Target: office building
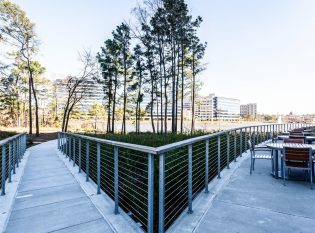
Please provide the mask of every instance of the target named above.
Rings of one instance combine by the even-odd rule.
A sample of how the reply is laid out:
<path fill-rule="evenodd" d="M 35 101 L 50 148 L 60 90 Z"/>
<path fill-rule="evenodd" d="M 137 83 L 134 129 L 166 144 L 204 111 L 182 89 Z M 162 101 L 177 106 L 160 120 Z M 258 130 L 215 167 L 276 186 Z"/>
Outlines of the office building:
<path fill-rule="evenodd" d="M 90 108 L 95 102 L 99 102 L 104 104 L 104 96 L 103 85 L 91 79 L 88 79 L 83 82 L 77 87 L 77 93 L 84 93 L 84 97 L 82 98 L 78 104 L 78 107 L 80 111 L 87 112 Z M 68 79 L 58 79 L 54 82 L 56 82 L 56 96 L 59 103 L 59 108 L 63 108 L 68 96 L 69 90 L 68 92 L 69 89 L 67 85 L 68 83 Z M 74 79 L 71 83 L 70 81 L 70 86 L 71 86 L 75 83 Z"/>
<path fill-rule="evenodd" d="M 214 119 L 217 121 L 234 121 L 239 120 L 240 116 L 240 100 L 231 98 L 223 97 L 219 97 L 215 96 L 213 100 L 214 106 Z"/>
<path fill-rule="evenodd" d="M 256 118 L 257 114 L 257 104 L 255 103 L 251 103 L 249 104 L 241 105 L 240 108 L 240 113 L 242 117 L 249 117 Z"/>

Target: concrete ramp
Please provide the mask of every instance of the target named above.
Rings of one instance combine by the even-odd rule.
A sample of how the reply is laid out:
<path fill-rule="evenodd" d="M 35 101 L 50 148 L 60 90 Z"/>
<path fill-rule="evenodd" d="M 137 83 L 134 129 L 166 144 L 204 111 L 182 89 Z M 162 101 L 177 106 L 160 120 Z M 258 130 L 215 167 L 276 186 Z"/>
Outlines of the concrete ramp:
<path fill-rule="evenodd" d="M 5 232 L 24 233 L 59 232 L 87 232 L 91 233 L 106 232 L 113 232 L 113 230 L 100 213 L 83 190 L 75 178 L 65 165 L 56 152 L 57 141 L 51 141 L 31 148 L 29 159 L 26 165 L 23 177 L 19 185 L 8 223 Z"/>

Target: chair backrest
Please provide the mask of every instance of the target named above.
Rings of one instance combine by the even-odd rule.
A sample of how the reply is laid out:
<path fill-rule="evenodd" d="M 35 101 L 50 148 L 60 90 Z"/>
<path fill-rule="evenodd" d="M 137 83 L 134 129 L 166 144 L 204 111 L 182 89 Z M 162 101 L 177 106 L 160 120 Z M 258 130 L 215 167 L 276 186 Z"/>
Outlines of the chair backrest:
<path fill-rule="evenodd" d="M 293 135 L 289 135 L 289 139 L 298 139 L 303 140 L 303 143 L 305 143 L 306 136 L 305 138 L 305 136 Z"/>
<path fill-rule="evenodd" d="M 292 162 L 301 163 L 302 166 L 302 163 L 306 166 L 308 166 L 309 162 L 311 161 L 312 155 L 312 149 L 310 148 L 300 148 L 288 147 L 284 147 L 284 159 L 285 163 L 290 162 Z"/>
<path fill-rule="evenodd" d="M 248 140 L 248 145 L 251 152 L 255 151 L 254 150 L 254 146 L 251 141 L 251 139 Z"/>
<path fill-rule="evenodd" d="M 293 138 L 285 138 L 284 141 L 284 143 L 291 143 L 300 144 L 304 144 L 305 143 L 304 139 L 298 138 L 299 139 Z"/>
<path fill-rule="evenodd" d="M 290 135 L 295 136 L 303 136 L 303 133 L 301 132 L 290 132 L 289 136 Z"/>

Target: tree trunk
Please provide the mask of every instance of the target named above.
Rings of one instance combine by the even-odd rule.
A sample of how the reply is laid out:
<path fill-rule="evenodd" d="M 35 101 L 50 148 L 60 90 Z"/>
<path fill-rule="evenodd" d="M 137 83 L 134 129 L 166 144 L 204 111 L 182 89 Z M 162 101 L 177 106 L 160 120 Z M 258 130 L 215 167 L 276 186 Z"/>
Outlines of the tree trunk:
<path fill-rule="evenodd" d="M 152 129 L 153 133 L 157 132 L 155 130 L 155 126 L 153 116 L 154 99 L 154 85 L 153 74 L 151 68 L 150 68 L 151 84 L 151 100 L 150 113 L 151 121 Z"/>
<path fill-rule="evenodd" d="M 176 95 L 175 103 L 176 107 L 175 105 L 176 112 L 175 110 L 175 131 L 177 134 L 178 126 L 177 128 L 178 123 L 177 125 L 178 117 L 178 93 L 179 79 L 180 65 L 179 60 L 180 58 L 179 53 L 179 49 L 180 47 L 178 43 L 177 52 L 177 69 L 176 82 L 175 93 L 176 91 L 175 97 Z"/>
<path fill-rule="evenodd" d="M 172 82 L 172 118 L 171 122 L 172 126 L 172 133 L 176 132 L 175 131 L 175 84 L 176 86 L 175 79 L 175 55 L 174 42 L 172 42 L 171 62 L 171 66 Z"/>
<path fill-rule="evenodd" d="M 184 93 L 184 48 L 183 43 L 182 41 L 181 50 L 181 124 L 180 128 L 181 126 L 180 132 L 183 133 L 183 122 L 184 118 L 183 111 Z"/>
<path fill-rule="evenodd" d="M 195 54 L 193 54 L 192 67 L 193 65 L 192 70 L 192 83 L 193 81 L 192 86 L 192 117 L 191 130 L 191 134 L 193 134 L 195 130 Z"/>
<path fill-rule="evenodd" d="M 114 126 L 115 128 L 115 115 L 116 101 L 117 85 L 117 75 L 116 73 L 115 78 L 114 88 L 113 101 L 112 117 L 112 132 L 113 134 L 115 130 Z"/>
<path fill-rule="evenodd" d="M 66 131 L 65 130 L 66 119 L 69 107 L 70 98 L 68 97 L 66 105 L 64 108 L 64 111 L 62 125 L 62 132 Z"/>
<path fill-rule="evenodd" d="M 32 90 L 31 77 L 29 77 L 29 94 L 28 92 L 29 96 L 29 101 L 28 99 L 29 103 L 29 133 L 31 136 L 32 132 Z"/>
<path fill-rule="evenodd" d="M 127 94 L 127 63 L 127 58 L 126 49 L 125 47 L 123 51 L 124 55 L 124 83 L 123 104 L 123 116 L 122 129 L 122 133 L 125 134 L 126 134 L 126 110 Z"/>
<path fill-rule="evenodd" d="M 35 122 L 36 126 L 36 137 L 39 137 L 39 113 L 38 102 L 36 92 L 34 85 L 33 79 L 32 77 L 32 82 L 31 80 L 32 84 L 33 94 L 35 102 L 35 121 L 36 123 Z"/>

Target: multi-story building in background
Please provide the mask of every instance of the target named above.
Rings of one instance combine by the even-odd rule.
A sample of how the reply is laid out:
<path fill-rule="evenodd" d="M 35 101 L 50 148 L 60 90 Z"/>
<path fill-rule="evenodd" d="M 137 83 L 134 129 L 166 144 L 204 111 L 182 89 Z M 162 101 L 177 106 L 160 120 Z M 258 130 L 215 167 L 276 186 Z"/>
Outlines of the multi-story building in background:
<path fill-rule="evenodd" d="M 94 103 L 97 102 L 104 103 L 104 96 L 103 85 L 91 79 L 88 79 L 83 82 L 78 86 L 77 91 L 78 93 L 83 92 L 85 93 L 83 99 L 79 102 L 78 107 L 80 111 L 87 112 Z M 58 101 L 58 108 L 61 109 L 63 108 L 67 98 L 68 94 L 68 89 L 67 87 L 68 79 L 58 79 L 55 81 L 56 87 L 56 97 Z M 75 80 L 72 81 L 75 82 Z"/>
<path fill-rule="evenodd" d="M 257 114 L 257 104 L 255 103 L 249 103 L 251 104 L 240 105 L 240 115 L 243 117 L 247 117 L 256 118 Z"/>
<path fill-rule="evenodd" d="M 196 118 L 202 121 L 213 121 L 214 119 L 214 94 L 210 94 L 207 96 L 200 96 L 196 98 L 195 106 L 196 106 L 195 114 Z"/>
<path fill-rule="evenodd" d="M 222 97 L 218 97 L 214 94 L 210 94 L 207 96 L 200 96 L 196 97 L 195 104 L 195 118 L 202 121 L 234 121 L 239 120 L 240 116 L 240 100 L 231 98 Z M 184 119 L 191 119 L 192 109 L 192 102 L 190 97 L 185 97 L 183 104 L 183 111 Z M 148 107 L 150 103 L 150 96 L 145 94 L 144 99 L 141 105 L 143 109 L 146 108 L 147 114 L 146 119 L 149 119 L 150 115 L 150 108 Z M 155 119 L 161 116 L 160 109 L 157 109 L 156 103 L 154 105 L 153 112 L 153 116 Z M 171 119 L 172 109 L 171 100 L 169 100 L 167 115 L 168 119 Z M 181 113 L 181 101 L 178 101 L 177 115 L 179 120 Z M 165 107 L 165 105 L 162 106 Z M 164 115 L 164 109 L 163 112 Z"/>
<path fill-rule="evenodd" d="M 219 97 L 215 96 L 213 99 L 214 109 L 214 120 L 219 121 L 235 121 L 239 120 L 240 116 L 240 100 L 238 99 L 223 97 Z"/>

